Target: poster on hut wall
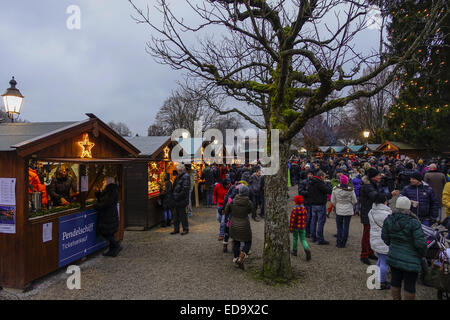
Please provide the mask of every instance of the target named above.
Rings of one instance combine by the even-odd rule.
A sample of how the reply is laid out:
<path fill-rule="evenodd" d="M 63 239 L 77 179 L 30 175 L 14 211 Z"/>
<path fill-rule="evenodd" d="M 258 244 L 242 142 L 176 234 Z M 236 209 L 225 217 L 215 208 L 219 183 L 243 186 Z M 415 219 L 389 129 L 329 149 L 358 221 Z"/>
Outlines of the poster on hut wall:
<path fill-rule="evenodd" d="M 61 267 L 65 266 L 106 246 L 108 242 L 97 235 L 97 210 L 88 210 L 59 218 L 59 249 L 58 266 Z"/>
<path fill-rule="evenodd" d="M 15 234 L 16 232 L 16 222 L 15 224 L 16 216 L 16 207 L 14 206 L 8 206 L 0 205 L 0 233 Z"/>
<path fill-rule="evenodd" d="M 0 178 L 0 205 L 5 205 L 14 206 L 16 205 L 15 196 L 15 189 L 16 179 L 14 178 Z"/>
<path fill-rule="evenodd" d="M 16 216 L 16 211 L 15 190 L 16 178 L 0 178 L 0 233 L 15 234 L 16 232 L 16 222 L 15 224 Z"/>

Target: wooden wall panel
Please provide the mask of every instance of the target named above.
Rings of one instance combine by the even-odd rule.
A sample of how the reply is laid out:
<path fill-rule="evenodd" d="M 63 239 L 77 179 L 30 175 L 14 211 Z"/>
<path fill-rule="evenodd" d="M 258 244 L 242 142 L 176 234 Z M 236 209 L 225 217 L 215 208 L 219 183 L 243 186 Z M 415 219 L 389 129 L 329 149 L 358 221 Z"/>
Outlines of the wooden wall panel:
<path fill-rule="evenodd" d="M 27 201 L 24 183 L 25 179 L 24 164 L 23 159 L 17 158 L 14 152 L 0 152 L 0 178 L 16 178 L 16 234 L 8 234 L 0 233 L 0 285 L 7 287 L 18 287 L 21 283 L 20 278 L 24 276 L 23 241 L 23 226 L 25 222 L 23 215 L 24 205 Z"/>
<path fill-rule="evenodd" d="M 57 145 L 36 152 L 37 158 L 80 158 L 83 149 L 78 144 L 78 142 L 83 140 L 83 134 L 70 138 Z M 97 138 L 95 138 L 92 132 L 85 132 L 89 134 L 89 141 L 94 143 L 95 145 L 92 149 L 92 158 L 117 158 L 126 157 L 129 155 L 124 150 L 115 144 L 105 136 L 101 132 Z"/>

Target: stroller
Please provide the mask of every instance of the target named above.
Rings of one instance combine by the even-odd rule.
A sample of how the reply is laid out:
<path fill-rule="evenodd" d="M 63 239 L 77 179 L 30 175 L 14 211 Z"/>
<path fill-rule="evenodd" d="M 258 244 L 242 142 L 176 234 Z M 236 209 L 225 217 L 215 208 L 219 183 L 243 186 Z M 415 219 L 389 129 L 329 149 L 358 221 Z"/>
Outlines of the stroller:
<path fill-rule="evenodd" d="M 449 300 L 450 298 L 450 277 L 449 273 L 450 265 L 450 250 L 448 241 L 446 237 L 449 233 L 450 219 L 446 218 L 443 222 L 439 224 L 437 228 L 428 227 L 422 224 L 422 229 L 425 235 L 428 249 L 427 254 L 422 263 L 423 271 L 423 280 L 431 286 L 437 289 L 437 297 L 440 301 L 444 299 Z"/>

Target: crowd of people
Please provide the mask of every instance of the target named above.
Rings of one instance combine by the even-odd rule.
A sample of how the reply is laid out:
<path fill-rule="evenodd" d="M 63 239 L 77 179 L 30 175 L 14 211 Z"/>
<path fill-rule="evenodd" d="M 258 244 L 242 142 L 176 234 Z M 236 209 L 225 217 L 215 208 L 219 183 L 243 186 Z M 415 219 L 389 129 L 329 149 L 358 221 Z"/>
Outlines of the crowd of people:
<path fill-rule="evenodd" d="M 350 159 L 295 159 L 290 161 L 289 168 L 293 184 L 298 185 L 298 195 L 294 200 L 297 206 L 291 211 L 290 229 L 304 230 L 305 237 L 320 245 L 328 245 L 329 241 L 325 240 L 323 234 L 324 224 L 332 211 L 336 216 L 336 248 L 346 248 L 351 218 L 355 215 L 359 215 L 363 230 L 361 245 L 360 262 L 371 266 L 370 260 L 376 260 L 379 271 L 380 289 L 391 289 L 393 299 L 402 299 L 401 288 L 403 282 L 405 299 L 414 299 L 416 281 L 423 268 L 422 260 L 427 250 L 427 244 L 421 225 L 429 226 L 442 221 L 445 216 L 450 216 L 450 162 L 438 159 L 420 160 L 416 161 L 407 157 L 402 160 L 382 156 Z M 293 233 L 293 255 L 297 255 L 297 234 Z M 391 282 L 385 281 L 388 268 L 391 272 Z M 311 253 L 307 252 L 307 259 L 311 259 Z M 306 243 L 305 251 L 309 249 Z"/>
<path fill-rule="evenodd" d="M 360 262 L 371 266 L 370 260 L 375 260 L 379 269 L 380 289 L 391 289 L 393 298 L 400 300 L 402 283 L 404 285 L 404 299 L 414 299 L 416 283 L 427 248 L 421 225 L 430 226 L 450 215 L 450 163 L 439 159 L 415 160 L 408 158 L 401 160 L 383 156 L 379 157 L 316 159 L 305 158 L 291 159 L 289 163 L 289 174 L 292 184 L 297 186 L 298 194 L 294 199 L 295 205 L 289 218 L 289 230 L 292 234 L 292 255 L 297 256 L 298 238 L 305 252 L 307 261 L 311 260 L 311 250 L 307 241 L 329 246 L 330 241 L 324 238 L 324 225 L 332 212 L 336 217 L 336 247 L 340 249 L 347 247 L 351 220 L 354 215 L 359 216 L 363 232 L 361 243 Z M 206 207 L 215 207 L 218 224 L 218 240 L 222 242 L 224 252 L 228 252 L 228 245 L 231 237 L 234 266 L 244 269 L 244 261 L 251 251 L 252 237 L 250 219 L 259 222 L 264 216 L 264 178 L 261 165 L 219 166 L 214 164 L 205 166 L 200 178 L 204 181 Z M 189 204 L 192 188 L 191 175 L 183 164 L 177 167 L 177 176 L 173 184 L 167 179 L 162 198 L 165 219 L 169 225 L 173 214 L 174 235 L 180 232 L 180 221 L 183 228 L 183 235 L 189 232 L 186 209 Z M 390 284 L 385 278 L 389 269 L 391 273 Z"/>

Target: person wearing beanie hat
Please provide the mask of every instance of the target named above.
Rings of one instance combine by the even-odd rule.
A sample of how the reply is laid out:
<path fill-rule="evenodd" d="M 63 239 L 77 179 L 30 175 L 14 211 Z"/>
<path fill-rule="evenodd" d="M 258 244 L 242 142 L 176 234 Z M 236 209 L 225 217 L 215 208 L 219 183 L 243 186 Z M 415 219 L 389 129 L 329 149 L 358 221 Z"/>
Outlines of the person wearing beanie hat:
<path fill-rule="evenodd" d="M 224 240 L 225 236 L 225 226 L 226 224 L 224 212 L 223 210 L 225 205 L 225 197 L 227 193 L 231 186 L 229 179 L 225 179 L 220 183 L 216 184 L 213 190 L 213 203 L 217 205 L 217 219 L 219 223 L 219 232 L 218 241 Z M 223 249 L 226 253 L 226 243 L 224 243 L 224 247 Z"/>
<path fill-rule="evenodd" d="M 390 193 L 381 185 L 381 176 L 377 170 L 373 168 L 369 168 L 366 172 L 367 176 L 363 177 L 363 184 L 360 189 L 359 196 L 361 206 L 360 215 L 361 222 L 363 225 L 363 234 L 361 242 L 361 252 L 360 259 L 362 263 L 370 265 L 369 259 L 375 260 L 379 259 L 375 255 L 370 245 L 370 221 L 368 215 L 378 195 L 381 194 L 385 195 L 388 200 L 399 194 L 399 190 L 395 190 Z"/>
<path fill-rule="evenodd" d="M 415 300 L 415 287 L 419 272 L 422 270 L 421 259 L 426 256 L 427 248 L 427 243 L 419 220 L 411 213 L 410 209 L 412 202 L 407 197 L 401 196 L 396 200 L 396 207 L 391 215 L 386 218 L 382 227 L 382 232 L 381 236 L 384 243 L 390 248 L 385 262 L 390 266 L 391 272 L 391 292 L 394 300 L 402 300 L 402 295 L 401 289 L 403 281 L 404 289 L 404 300 Z"/>
<path fill-rule="evenodd" d="M 347 176 L 343 174 L 343 175 L 340 176 L 340 184 L 343 185 L 347 185 L 349 181 L 349 180 Z"/>
<path fill-rule="evenodd" d="M 228 190 L 224 198 L 224 207 L 231 203 L 235 197 L 239 194 L 239 190 L 241 187 L 248 187 L 248 185 L 246 181 L 242 180 L 235 182 Z M 229 214 L 224 214 L 225 218 L 224 236 L 223 241 L 223 251 L 224 253 L 228 252 L 228 248 L 227 247 L 230 235 L 230 231 L 229 229 L 230 225 L 231 213 Z M 247 188 L 247 190 L 243 189 L 244 193 L 248 192 L 249 194 L 249 199 L 251 193 L 249 189 Z"/>
<path fill-rule="evenodd" d="M 230 223 L 230 231 L 229 235 L 233 240 L 233 251 L 234 257 L 233 262 L 235 266 L 244 269 L 244 260 L 248 255 L 251 248 L 252 238 L 252 234 L 249 216 L 252 213 L 253 207 L 252 203 L 249 198 L 249 194 L 250 192 L 248 187 L 244 185 L 240 185 L 238 189 L 238 194 L 233 198 L 231 202 L 226 205 L 225 210 L 225 215 L 231 216 Z M 241 251 L 241 243 L 245 244 L 244 245 Z"/>
<path fill-rule="evenodd" d="M 306 255 L 306 259 L 308 262 L 311 258 L 311 253 L 308 244 L 306 240 L 306 231 L 305 231 L 308 214 L 307 210 L 303 204 L 304 200 L 303 196 L 299 195 L 294 197 L 294 201 L 296 205 L 291 211 L 289 229 L 293 236 L 293 246 L 292 255 L 297 256 L 298 241 L 298 237 L 300 237 L 301 243 Z"/>
<path fill-rule="evenodd" d="M 374 168 L 369 168 L 367 171 L 367 175 L 369 179 L 372 179 L 380 174 L 378 170 Z"/>
<path fill-rule="evenodd" d="M 348 177 L 343 174 L 340 177 L 340 185 L 334 187 L 331 196 L 331 202 L 335 210 L 336 215 L 337 237 L 336 248 L 344 248 L 346 244 L 348 238 L 350 222 L 352 217 L 354 213 L 354 206 L 356 205 L 357 201 L 356 195 L 353 187 L 348 185 Z"/>
<path fill-rule="evenodd" d="M 387 255 L 389 251 L 389 247 L 385 244 L 381 237 L 382 231 L 382 227 L 386 218 L 392 214 L 392 210 L 387 205 L 387 198 L 385 194 L 379 193 L 376 198 L 374 202 L 373 206 L 369 213 L 370 227 L 370 243 L 372 250 L 376 253 L 378 258 L 377 263 L 378 268 L 379 266 L 379 279 L 380 285 L 378 289 L 385 290 L 390 288 L 390 283 L 386 281 L 386 275 L 388 268 L 386 261 Z"/>
<path fill-rule="evenodd" d="M 411 211 L 418 217 L 422 224 L 429 226 L 433 225 L 433 221 L 437 221 L 440 220 L 440 202 L 437 198 L 434 191 L 430 186 L 423 183 L 421 174 L 416 171 L 411 174 L 410 179 L 410 184 L 404 187 L 401 192 L 401 195 L 406 197 L 411 200 Z"/>

